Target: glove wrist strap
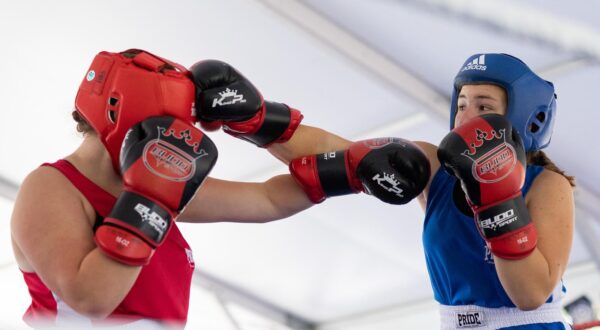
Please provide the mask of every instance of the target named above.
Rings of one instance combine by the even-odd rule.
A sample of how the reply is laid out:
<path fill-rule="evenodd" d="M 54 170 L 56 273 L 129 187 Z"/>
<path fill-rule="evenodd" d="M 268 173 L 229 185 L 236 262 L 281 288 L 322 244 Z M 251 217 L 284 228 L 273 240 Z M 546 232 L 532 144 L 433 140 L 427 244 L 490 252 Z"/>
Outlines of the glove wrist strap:
<path fill-rule="evenodd" d="M 510 232 L 515 231 L 531 222 L 529 213 L 522 195 L 519 192 L 517 195 L 510 198 L 497 204 L 483 208 L 477 209 L 475 211 L 477 218 L 479 227 L 483 236 L 487 239 L 498 237 Z"/>
<path fill-rule="evenodd" d="M 487 242 L 491 252 L 496 256 L 505 259 L 515 260 L 524 258 L 531 254 L 535 249 L 537 244 L 537 233 L 534 225 L 531 219 L 523 197 L 520 192 L 516 196 L 476 212 L 476 220 L 482 235 Z"/>
<path fill-rule="evenodd" d="M 286 134 L 290 126 L 292 119 L 292 113 L 290 108 L 284 104 L 275 102 L 265 101 L 264 105 L 265 109 L 264 118 L 261 126 L 251 135 L 240 135 L 239 137 L 252 143 L 260 147 L 266 147 L 275 142 L 286 142 L 291 136 L 291 134 Z M 289 135 L 285 140 L 280 138 L 285 135 Z M 299 122 L 296 125 L 297 128 Z"/>
<path fill-rule="evenodd" d="M 316 156 L 319 179 L 322 187 L 327 197 L 346 195 L 359 192 L 353 189 L 349 182 L 346 165 L 346 154 L 344 149 L 339 151 L 331 152 L 320 154 Z"/>
<path fill-rule="evenodd" d="M 109 216 L 105 219 L 104 223 L 110 223 L 118 227 L 122 227 L 136 233 L 149 244 L 155 247 L 159 246 L 166 236 L 170 227 L 172 219 L 174 215 L 169 211 L 153 201 L 133 192 L 127 191 L 123 191 L 119 197 Z M 111 219 L 119 219 L 120 221 L 114 221 Z"/>

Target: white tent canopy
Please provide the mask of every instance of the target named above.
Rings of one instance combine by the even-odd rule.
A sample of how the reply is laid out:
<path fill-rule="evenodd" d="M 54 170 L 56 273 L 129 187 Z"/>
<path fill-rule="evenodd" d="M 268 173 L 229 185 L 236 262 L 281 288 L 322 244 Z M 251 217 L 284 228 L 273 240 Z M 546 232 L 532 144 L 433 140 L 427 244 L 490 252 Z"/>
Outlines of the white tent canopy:
<path fill-rule="evenodd" d="M 232 64 L 259 87 L 265 98 L 287 103 L 303 111 L 305 124 L 320 127 L 350 139 L 392 136 L 438 143 L 448 131 L 449 101 L 453 77 L 467 56 L 480 52 L 503 52 L 518 56 L 558 88 L 558 112 L 553 141 L 546 153 L 561 167 L 578 178 L 577 203 L 577 230 L 570 263 L 574 281 L 569 298 L 579 294 L 587 284 L 597 279 L 594 265 L 600 262 L 598 242 L 600 214 L 600 173 L 595 166 L 600 160 L 593 133 L 600 121 L 594 98 L 600 85 L 600 3 L 580 0 L 571 1 L 365 0 L 283 0 L 127 1 L 24 0 L 0 2 L 0 11 L 2 128 L 0 132 L 0 244 L 0 292 L 9 292 L 19 301 L 1 321 L 16 327 L 28 301 L 10 250 L 8 225 L 15 191 L 27 173 L 44 162 L 58 160 L 72 151 L 80 141 L 70 115 L 76 90 L 94 55 L 101 50 L 117 51 L 139 47 L 187 66 L 201 59 L 216 58 Z M 389 206 L 363 194 L 332 199 L 288 219 L 261 225 L 223 223 L 180 226 L 194 251 L 198 272 L 195 282 L 198 297 L 202 288 L 218 295 L 220 302 L 231 301 L 287 328 L 350 329 L 387 329 L 414 326 L 435 328 L 438 323 L 421 244 L 422 212 L 415 202 L 405 206 Z M 221 154 L 211 176 L 236 181 L 258 181 L 288 170 L 265 151 L 219 132 L 210 133 Z M 200 318 L 211 310 L 192 304 L 190 318 Z M 233 324 L 240 313 L 225 309 L 222 317 Z M 239 322 L 232 329 L 253 329 Z"/>

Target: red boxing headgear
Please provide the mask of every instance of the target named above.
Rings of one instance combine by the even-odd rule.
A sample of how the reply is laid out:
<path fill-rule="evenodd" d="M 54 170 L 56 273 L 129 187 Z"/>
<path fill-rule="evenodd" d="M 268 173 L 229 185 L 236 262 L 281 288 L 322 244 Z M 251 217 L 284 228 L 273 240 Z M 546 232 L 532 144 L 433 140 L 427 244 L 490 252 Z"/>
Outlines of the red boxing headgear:
<path fill-rule="evenodd" d="M 76 109 L 94 129 L 110 154 L 115 171 L 119 174 L 119 156 L 121 145 L 129 128 L 148 117 L 164 115 L 172 116 L 193 124 L 196 120 L 194 107 L 195 95 L 195 88 L 188 71 L 185 67 L 141 50 L 133 49 L 119 53 L 100 52 L 94 59 L 79 88 L 75 101 Z"/>

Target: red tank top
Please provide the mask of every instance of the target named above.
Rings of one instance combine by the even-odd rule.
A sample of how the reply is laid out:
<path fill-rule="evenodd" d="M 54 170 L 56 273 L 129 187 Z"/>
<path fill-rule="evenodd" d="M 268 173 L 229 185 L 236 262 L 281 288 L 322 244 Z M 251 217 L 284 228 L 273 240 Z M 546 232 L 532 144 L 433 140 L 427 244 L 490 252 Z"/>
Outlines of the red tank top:
<path fill-rule="evenodd" d="M 144 266 L 129 293 L 108 318 L 118 320 L 126 319 L 132 321 L 142 319 L 151 319 L 178 324 L 185 324 L 187 317 L 191 282 L 194 266 L 191 249 L 183 237 L 175 222 L 161 246 L 157 248 L 149 264 Z M 31 326 L 40 322 L 47 322 L 60 317 L 61 309 L 56 304 L 64 303 L 49 290 L 41 280 L 36 273 L 23 272 L 24 279 L 33 301 L 22 319 Z M 82 193 L 95 209 L 100 220 L 108 215 L 117 199 L 95 184 L 76 169 L 72 164 L 65 160 L 60 160 L 54 163 L 46 163 L 41 166 L 51 166 L 59 170 Z"/>

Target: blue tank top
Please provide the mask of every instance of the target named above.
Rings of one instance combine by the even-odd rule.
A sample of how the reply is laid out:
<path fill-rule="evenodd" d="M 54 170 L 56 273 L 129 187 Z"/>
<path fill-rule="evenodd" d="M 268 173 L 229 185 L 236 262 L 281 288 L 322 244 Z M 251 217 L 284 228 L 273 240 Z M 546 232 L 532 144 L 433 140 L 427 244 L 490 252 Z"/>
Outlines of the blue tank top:
<path fill-rule="evenodd" d="M 430 280 L 434 293 L 434 297 L 440 304 L 453 306 L 458 305 L 474 305 L 491 308 L 504 307 L 515 307 L 503 288 L 498 277 L 492 256 L 477 228 L 473 218 L 464 214 L 458 209 L 453 200 L 453 192 L 457 179 L 440 168 L 435 175 L 431 183 L 427 203 L 423 234 L 423 243 Z M 543 171 L 543 166 L 529 165 L 526 170 L 526 179 L 522 189 L 523 197 L 527 194 L 535 178 Z M 547 302 L 556 298 L 556 289 Z M 557 289 L 564 292 L 564 288 L 561 283 Z"/>

